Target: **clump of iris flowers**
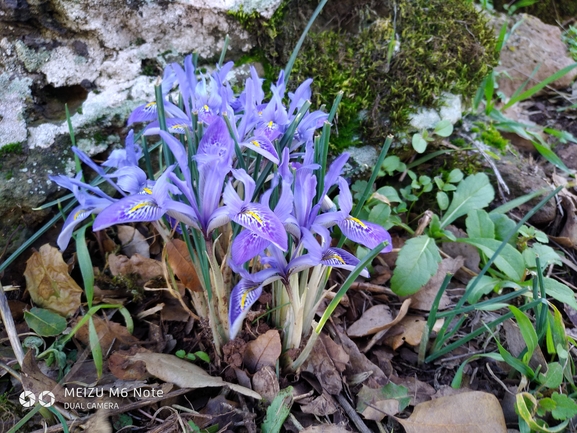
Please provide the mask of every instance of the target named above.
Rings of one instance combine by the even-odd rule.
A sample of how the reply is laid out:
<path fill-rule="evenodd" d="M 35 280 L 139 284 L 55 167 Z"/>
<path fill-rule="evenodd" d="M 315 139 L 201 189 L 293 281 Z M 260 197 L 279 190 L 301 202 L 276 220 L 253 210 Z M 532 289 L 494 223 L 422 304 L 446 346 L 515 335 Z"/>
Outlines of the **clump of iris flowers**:
<path fill-rule="evenodd" d="M 76 227 L 94 214 L 93 231 L 99 231 L 118 224 L 152 222 L 166 241 L 178 235 L 186 241 L 204 291 L 204 297 L 192 297 L 197 313 L 209 319 L 217 351 L 242 330 L 245 317 L 266 286 L 272 286 L 275 325 L 283 329 L 284 349 L 298 348 L 311 331 L 315 313 L 324 293 L 331 267 L 353 270 L 360 261 L 344 249 L 332 246 L 331 236 L 334 226 L 350 240 L 372 249 L 388 252 L 392 248 L 390 236 L 384 227 L 352 217 L 352 198 L 347 181 L 340 175 L 349 155 L 341 154 L 328 168 L 325 159 L 331 120 L 326 112 L 310 110 L 311 80 L 306 80 L 293 92 L 287 92 L 284 74 L 271 87 L 271 97 L 266 101 L 261 80 L 252 67 L 241 94 L 235 95 L 226 78 L 234 64 L 219 65 L 212 74 L 199 72 L 189 55 L 182 66 L 169 64 L 157 89 L 157 99 L 135 109 L 127 122 L 146 124 L 140 134 L 145 147 L 143 152 L 131 130 L 126 139 L 125 148 L 114 151 L 100 167 L 78 148 L 72 148 L 79 159 L 95 171 L 118 192 L 114 197 L 82 181 L 80 172 L 76 177 L 52 176 L 52 180 L 73 192 L 79 204 L 68 216 L 58 240 L 60 249 L 66 248 Z M 140 168 L 139 160 L 143 153 L 148 156 L 147 137 L 160 136 L 162 168 L 156 177 Z M 338 208 L 329 197 L 338 198 Z M 361 275 L 368 277 L 368 270 L 362 269 Z"/>

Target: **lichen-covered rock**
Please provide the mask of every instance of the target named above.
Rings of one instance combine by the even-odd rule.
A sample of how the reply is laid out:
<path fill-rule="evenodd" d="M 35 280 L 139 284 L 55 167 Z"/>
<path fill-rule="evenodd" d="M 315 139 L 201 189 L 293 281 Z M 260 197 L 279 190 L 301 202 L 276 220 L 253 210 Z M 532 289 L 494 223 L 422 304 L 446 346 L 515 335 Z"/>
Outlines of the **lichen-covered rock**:
<path fill-rule="evenodd" d="M 519 154 L 518 156 L 506 155 L 494 162 L 504 181 L 507 185 L 510 191 L 510 200 L 539 190 L 543 188 L 550 188 L 547 178 L 541 166 Z M 529 220 L 531 223 L 540 225 L 549 223 L 555 218 L 557 210 L 554 199 L 551 199 Z M 543 197 L 538 197 L 516 208 L 521 215 L 526 215 Z"/>
<path fill-rule="evenodd" d="M 122 142 L 126 133 L 125 122 L 131 110 L 138 105 L 153 98 L 153 82 L 167 64 L 194 52 L 213 64 L 219 56 L 226 34 L 230 35 L 229 55 L 237 56 L 253 47 L 254 39 L 228 12 L 241 10 L 271 16 L 281 0 L 178 0 L 174 1 L 114 0 L 41 0 L 9 0 L 0 2 L 0 252 L 10 241 L 9 252 L 30 234 L 29 230 L 46 216 L 46 212 L 38 212 L 33 209 L 53 197 L 58 188 L 47 179 L 49 174 L 72 173 L 73 162 L 63 104 L 68 104 L 78 145 L 91 154 L 99 153 L 114 144 Z"/>
<path fill-rule="evenodd" d="M 499 72 L 507 72 L 499 75 L 498 81 L 499 91 L 510 97 L 528 78 L 532 77 L 525 88 L 527 89 L 537 84 L 562 69 L 570 65 L 574 62 L 561 38 L 561 31 L 559 27 L 546 24 L 537 18 L 526 14 L 522 14 L 509 18 L 504 15 L 496 15 L 491 21 L 497 33 L 506 19 L 511 20 L 508 24 L 510 29 L 517 22 L 522 21 L 509 38 L 501 51 L 500 65 L 495 69 Z M 577 76 L 577 68 L 573 70 L 548 86 L 562 89 L 570 86 Z"/>

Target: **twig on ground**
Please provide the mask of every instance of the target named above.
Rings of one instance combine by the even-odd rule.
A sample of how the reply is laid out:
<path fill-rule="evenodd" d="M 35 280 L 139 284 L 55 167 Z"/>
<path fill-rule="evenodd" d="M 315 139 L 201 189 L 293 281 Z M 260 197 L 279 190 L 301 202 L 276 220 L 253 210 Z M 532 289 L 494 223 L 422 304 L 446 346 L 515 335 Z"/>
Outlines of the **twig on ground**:
<path fill-rule="evenodd" d="M 2 284 L 0 282 L 0 315 L 10 341 L 14 353 L 19 365 L 23 366 L 24 354 L 18 335 L 10 309 L 8 303 Z"/>
<path fill-rule="evenodd" d="M 336 398 L 341 406 L 345 411 L 347 415 L 355 425 L 361 433 L 372 433 L 370 430 L 359 416 L 354 408 L 350 404 L 346 398 L 341 394 L 337 394 Z"/>

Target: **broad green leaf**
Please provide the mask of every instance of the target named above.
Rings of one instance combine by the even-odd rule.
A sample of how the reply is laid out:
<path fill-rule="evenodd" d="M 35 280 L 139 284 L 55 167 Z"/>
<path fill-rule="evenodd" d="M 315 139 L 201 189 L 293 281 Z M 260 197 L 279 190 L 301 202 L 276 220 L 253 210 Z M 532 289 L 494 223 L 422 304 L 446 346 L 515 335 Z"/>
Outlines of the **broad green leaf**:
<path fill-rule="evenodd" d="M 399 157 L 395 155 L 390 156 L 386 157 L 381 166 L 382 170 L 386 171 L 389 175 L 391 175 L 396 171 L 404 171 L 404 168 L 405 164 L 401 162 Z"/>
<path fill-rule="evenodd" d="M 527 268 L 536 268 L 536 257 L 538 256 L 540 260 L 540 264 L 542 269 L 552 264 L 561 266 L 562 262 L 557 252 L 552 248 L 546 245 L 540 243 L 536 243 L 531 247 L 527 248 L 522 252 Z"/>
<path fill-rule="evenodd" d="M 558 392 L 554 392 L 551 397 L 555 401 L 556 405 L 552 412 L 552 416 L 557 420 L 565 420 L 570 419 L 577 415 L 577 403 L 570 397 L 564 394 L 559 394 Z"/>
<path fill-rule="evenodd" d="M 426 150 L 427 146 L 427 142 L 423 137 L 421 134 L 417 133 L 413 135 L 412 140 L 412 145 L 415 151 L 419 153 L 423 153 Z"/>
<path fill-rule="evenodd" d="M 442 137 L 447 137 L 451 135 L 453 131 L 453 127 L 452 123 L 448 120 L 442 120 L 438 122 L 437 123 L 434 128 L 434 133 Z"/>
<path fill-rule="evenodd" d="M 385 225 L 390 215 L 391 210 L 389 206 L 383 203 L 379 203 L 371 209 L 368 220 L 373 223 L 383 226 Z"/>
<path fill-rule="evenodd" d="M 469 237 L 474 238 L 486 238 L 495 239 L 495 228 L 494 224 L 489 216 L 487 212 L 481 209 L 477 209 L 469 213 L 466 219 L 466 223 L 467 233 Z"/>
<path fill-rule="evenodd" d="M 560 433 L 565 431 L 568 424 L 568 421 L 553 427 L 544 426 L 543 423 L 537 423 L 534 417 L 533 409 L 536 409 L 538 405 L 537 401 L 534 396 L 526 392 L 517 393 L 515 408 L 520 417 L 526 422 L 531 432 L 556 433 Z M 531 404 L 529 408 L 527 404 L 528 400 Z"/>
<path fill-rule="evenodd" d="M 385 186 L 380 188 L 375 192 L 387 198 L 390 202 L 394 202 L 399 203 L 402 201 L 400 198 L 396 189 L 390 186 Z"/>
<path fill-rule="evenodd" d="M 476 285 L 474 289 L 467 298 L 467 302 L 471 305 L 477 303 L 482 296 L 491 293 L 499 284 L 501 280 L 485 275 L 481 276 L 479 281 Z M 467 289 L 473 284 L 478 277 L 475 277 L 468 282 Z"/>
<path fill-rule="evenodd" d="M 554 389 L 559 387 L 563 381 L 563 368 L 559 362 L 552 362 L 547 364 L 547 371 L 545 374 L 541 373 L 539 375 L 539 381 L 541 385 L 546 387 L 550 389 Z"/>
<path fill-rule="evenodd" d="M 489 216 L 494 225 L 495 233 L 494 238 L 500 241 L 504 240 L 507 235 L 513 230 L 516 224 L 513 220 L 506 215 L 502 214 L 489 213 Z M 515 237 L 511 238 L 510 243 L 514 243 Z"/>
<path fill-rule="evenodd" d="M 436 196 L 439 207 L 443 211 L 447 209 L 449 205 L 449 199 L 448 195 L 444 192 L 443 191 L 439 191 Z"/>
<path fill-rule="evenodd" d="M 400 251 L 396 263 L 396 267 L 391 282 L 391 289 L 397 294 L 403 296 L 408 296 L 418 291 L 437 271 L 438 265 L 442 260 L 434 240 L 425 235 L 422 235 L 407 241 Z"/>
<path fill-rule="evenodd" d="M 442 220 L 442 227 L 445 227 L 461 216 L 466 214 L 476 209 L 480 209 L 485 207 L 494 199 L 494 190 L 489 181 L 489 178 L 483 173 L 477 173 L 466 178 L 458 185 L 457 189 L 453 195 L 453 199 L 449 207 Z"/>
<path fill-rule="evenodd" d="M 463 180 L 464 176 L 462 171 L 459 169 L 453 169 L 449 174 L 447 180 L 447 182 L 452 183 L 457 183 Z"/>
<path fill-rule="evenodd" d="M 57 314 L 45 309 L 35 307 L 28 311 L 24 311 L 24 318 L 29 327 L 42 337 L 47 337 L 59 335 L 66 329 L 67 323 L 66 319 Z"/>
<path fill-rule="evenodd" d="M 519 251 L 509 244 L 506 244 L 503 249 L 494 261 L 494 265 L 509 278 L 514 281 L 522 281 L 525 271 L 525 264 L 523 257 Z M 483 252 L 486 256 L 490 258 L 500 246 L 502 242 L 494 239 L 478 238 L 460 238 L 456 241 L 471 244 Z"/>
<path fill-rule="evenodd" d="M 268 407 L 264 421 L 261 427 L 263 433 L 279 433 L 285 420 L 289 414 L 293 403 L 293 396 L 292 394 L 293 388 L 290 386 L 279 392 L 272 402 L 270 406 Z"/>
<path fill-rule="evenodd" d="M 564 303 L 568 305 L 573 309 L 577 310 L 577 302 L 575 299 L 575 295 L 572 289 L 565 285 L 551 278 L 545 277 L 543 281 L 547 295 L 550 296 L 560 302 Z"/>
<path fill-rule="evenodd" d="M 519 327 L 520 332 L 527 347 L 527 352 L 523 358 L 526 363 L 528 363 L 530 359 L 538 345 L 538 337 L 535 329 L 530 319 L 520 310 L 516 307 L 510 304 L 509 308 L 514 315 L 517 323 Z"/>

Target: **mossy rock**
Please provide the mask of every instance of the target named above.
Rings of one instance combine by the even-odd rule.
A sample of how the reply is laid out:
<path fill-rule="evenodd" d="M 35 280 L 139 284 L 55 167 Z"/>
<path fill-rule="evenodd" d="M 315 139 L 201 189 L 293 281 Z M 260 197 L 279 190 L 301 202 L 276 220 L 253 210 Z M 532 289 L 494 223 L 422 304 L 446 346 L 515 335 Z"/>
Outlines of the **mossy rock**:
<path fill-rule="evenodd" d="M 537 17 L 545 23 L 553 25 L 557 25 L 571 19 L 577 18 L 577 2 L 574 0 L 540 0 L 530 6 L 519 8 L 518 13 L 526 13 Z M 504 11 L 503 6 L 509 4 L 511 1 L 499 0 L 493 0 L 494 8 L 500 11 Z"/>
<path fill-rule="evenodd" d="M 365 0 L 357 1 L 329 2 L 310 33 L 296 61 L 291 78 L 292 87 L 309 77 L 313 77 L 313 104 L 331 106 L 339 90 L 345 93 L 339 108 L 336 126 L 339 135 L 330 140 L 334 147 L 339 150 L 352 144 L 380 144 L 387 134 L 402 131 L 408 126 L 408 115 L 418 107 L 436 108 L 439 104 L 439 97 L 445 92 L 461 94 L 467 98 L 472 96 L 482 80 L 497 63 L 494 32 L 473 5 L 459 0 L 408 0 L 376 2 Z M 284 20 L 275 15 L 272 22 L 283 22 L 282 27 L 275 26 L 261 27 L 261 36 L 266 33 L 276 35 L 268 43 L 261 38 L 260 45 L 271 62 L 283 68 L 317 1 L 294 0 L 286 3 L 279 13 Z"/>

